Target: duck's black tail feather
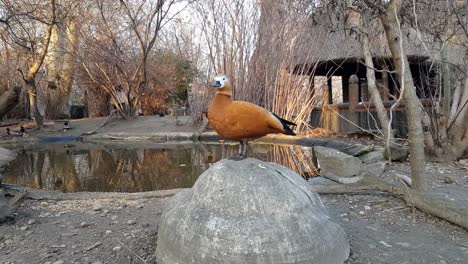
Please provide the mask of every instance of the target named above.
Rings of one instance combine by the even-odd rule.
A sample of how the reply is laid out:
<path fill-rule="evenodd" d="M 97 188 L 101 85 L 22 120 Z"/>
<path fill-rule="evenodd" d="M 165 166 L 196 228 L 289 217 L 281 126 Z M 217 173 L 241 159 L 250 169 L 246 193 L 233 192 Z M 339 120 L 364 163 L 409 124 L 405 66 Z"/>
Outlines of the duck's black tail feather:
<path fill-rule="evenodd" d="M 291 135 L 295 136 L 296 135 L 292 129 L 288 126 L 296 126 L 298 125 L 290 121 L 284 119 L 280 117 L 274 113 L 272 113 L 277 119 L 281 121 L 282 124 L 284 129 L 285 129 L 285 134 L 287 135 Z"/>
<path fill-rule="evenodd" d="M 296 135 L 292 129 L 287 125 L 283 123 L 283 126 L 285 130 L 285 134 L 288 135 L 296 136 L 294 135 Z"/>

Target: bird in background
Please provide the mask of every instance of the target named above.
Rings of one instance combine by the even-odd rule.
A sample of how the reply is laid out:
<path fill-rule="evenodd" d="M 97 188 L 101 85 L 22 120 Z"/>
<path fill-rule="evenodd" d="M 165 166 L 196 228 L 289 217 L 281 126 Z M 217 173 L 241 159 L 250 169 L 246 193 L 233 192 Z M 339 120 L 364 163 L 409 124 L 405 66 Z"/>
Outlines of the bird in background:
<path fill-rule="evenodd" d="M 231 140 L 240 141 L 239 155 L 231 158 L 234 160 L 241 160 L 247 157 L 248 140 L 260 138 L 268 134 L 279 133 L 289 135 L 296 135 L 289 126 L 297 126 L 292 122 L 281 118 L 274 113 L 266 109 L 252 103 L 244 101 L 232 101 L 232 86 L 229 78 L 226 74 L 216 75 L 212 83 L 212 87 L 216 88 L 216 93 L 208 109 L 208 119 L 210 124 L 221 137 Z"/>
<path fill-rule="evenodd" d="M 20 127 L 20 131 L 16 131 L 9 129 L 11 128 L 6 128 L 7 135 L 14 136 L 21 136 L 25 137 L 27 136 L 25 128 L 24 128 L 22 124 Z"/>

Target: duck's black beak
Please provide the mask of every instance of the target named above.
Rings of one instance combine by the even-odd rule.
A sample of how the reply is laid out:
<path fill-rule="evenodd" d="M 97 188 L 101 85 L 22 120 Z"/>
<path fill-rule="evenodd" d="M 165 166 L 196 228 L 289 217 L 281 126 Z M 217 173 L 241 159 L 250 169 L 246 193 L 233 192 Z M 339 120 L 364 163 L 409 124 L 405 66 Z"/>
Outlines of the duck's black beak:
<path fill-rule="evenodd" d="M 217 88 L 221 87 L 221 82 L 220 81 L 216 81 L 216 80 L 212 82 L 212 87 Z"/>

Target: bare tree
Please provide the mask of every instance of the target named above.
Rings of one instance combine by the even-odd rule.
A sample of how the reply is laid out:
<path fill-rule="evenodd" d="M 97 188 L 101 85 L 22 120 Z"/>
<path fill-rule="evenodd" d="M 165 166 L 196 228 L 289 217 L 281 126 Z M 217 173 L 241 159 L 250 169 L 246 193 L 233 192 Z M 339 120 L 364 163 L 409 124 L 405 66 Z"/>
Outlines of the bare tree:
<path fill-rule="evenodd" d="M 9 111 L 14 107 L 16 106 L 19 100 L 20 94 L 22 89 L 20 86 L 16 86 L 11 89 L 8 90 L 0 96 L 0 118 L 2 117 Z"/>
<path fill-rule="evenodd" d="M 371 17 L 367 14 L 365 10 L 362 10 L 360 16 L 359 33 L 358 37 L 362 46 L 366 68 L 367 86 L 372 97 L 372 100 L 376 108 L 378 118 L 382 127 L 384 132 L 384 136 L 387 140 L 387 151 L 391 151 L 388 148 L 390 144 L 394 144 L 394 138 L 392 132 L 391 125 L 380 93 L 378 89 L 375 74 L 375 67 L 373 61 L 373 57 L 371 52 L 371 48 L 369 38 L 369 30 L 373 30 L 370 26 L 372 22 Z"/>
<path fill-rule="evenodd" d="M 55 0 L 51 0 L 44 3 L 38 3 L 34 1 L 26 1 L 2 1 L 2 6 L 9 15 L 7 19 L 5 19 L 8 23 L 8 37 L 11 44 L 23 51 L 28 60 L 25 67 L 28 70 L 24 73 L 22 69 L 18 68 L 26 87 L 28 93 L 30 109 L 38 128 L 42 127 L 43 119 L 38 107 L 38 93 L 36 85 L 36 77 L 44 61 L 49 45 L 53 28 L 55 24 L 56 13 L 55 15 L 56 5 Z M 44 31 L 37 30 L 44 26 Z"/>
<path fill-rule="evenodd" d="M 421 117 L 425 115 L 419 99 L 416 94 L 416 88 L 414 84 L 407 57 L 403 45 L 406 40 L 400 23 L 401 7 L 401 2 L 392 0 L 388 1 L 354 1 L 351 5 L 346 2 L 330 0 L 322 3 L 333 24 L 338 27 L 351 33 L 355 33 L 360 41 L 363 51 L 368 82 L 368 87 L 377 110 L 377 114 L 387 140 L 388 146 L 393 144 L 393 136 L 391 132 L 391 123 L 392 111 L 401 101 L 397 100 L 390 110 L 390 120 L 388 117 L 375 81 L 375 69 L 372 57 L 370 41 L 369 39 L 370 31 L 377 31 L 378 26 L 372 26 L 375 22 L 380 20 L 380 28 L 383 28 L 392 57 L 395 70 L 400 86 L 400 90 L 401 98 L 404 103 L 408 122 L 410 147 L 410 156 L 412 167 L 412 175 L 414 183 L 413 188 L 420 190 L 424 190 L 425 165 L 424 138 L 422 127 L 422 121 Z M 344 16 L 336 18 L 332 16 L 332 10 L 336 11 Z M 350 23 L 346 19 L 358 17 L 358 23 Z"/>
<path fill-rule="evenodd" d="M 436 88 L 432 95 L 430 116 L 431 116 L 429 131 L 426 135 L 426 144 L 428 152 L 437 160 L 446 161 L 452 161 L 462 157 L 468 148 L 468 77 L 467 73 L 468 67 L 468 33 L 466 13 L 468 5 L 467 1 L 448 0 L 450 1 L 414 1 L 408 12 L 407 16 L 411 18 L 411 23 L 415 26 L 420 38 L 425 44 L 426 49 L 430 49 L 435 51 L 431 57 L 435 62 L 433 67 L 439 74 L 439 78 L 435 84 Z M 425 34 L 432 37 L 428 40 L 424 39 Z"/>
<path fill-rule="evenodd" d="M 400 81 L 401 91 L 405 105 L 407 123 L 409 130 L 410 152 L 411 174 L 413 181 L 413 189 L 420 191 L 425 191 L 425 164 L 424 141 L 424 137 L 422 125 L 422 112 L 414 83 L 406 54 L 403 48 L 403 40 L 404 36 L 402 33 L 399 15 L 402 3 L 398 0 L 391 0 L 386 8 L 385 13 L 380 17 L 392 55 L 397 75 Z"/>
<path fill-rule="evenodd" d="M 141 97 L 147 83 L 147 70 L 148 58 L 154 47 L 160 31 L 166 22 L 172 18 L 168 12 L 176 0 L 159 0 L 154 2 L 144 1 L 137 3 L 122 0 L 117 3 L 105 0 L 95 1 L 96 17 L 101 23 L 92 26 L 99 27 L 99 33 L 87 36 L 85 52 L 82 56 L 82 65 L 88 75 L 95 85 L 105 90 L 111 97 L 117 110 L 126 118 L 135 115 L 140 103 Z"/>
<path fill-rule="evenodd" d="M 52 119 L 68 117 L 69 113 L 68 101 L 72 90 L 72 86 L 75 80 L 78 49 L 80 42 L 80 27 L 84 20 L 81 16 L 85 11 L 85 7 L 83 3 L 74 1 L 63 1 L 58 5 L 57 18 L 57 22 L 52 31 L 51 41 L 48 54 L 45 61 L 45 67 L 47 71 L 47 80 L 46 103 L 45 114 L 47 118 Z"/>

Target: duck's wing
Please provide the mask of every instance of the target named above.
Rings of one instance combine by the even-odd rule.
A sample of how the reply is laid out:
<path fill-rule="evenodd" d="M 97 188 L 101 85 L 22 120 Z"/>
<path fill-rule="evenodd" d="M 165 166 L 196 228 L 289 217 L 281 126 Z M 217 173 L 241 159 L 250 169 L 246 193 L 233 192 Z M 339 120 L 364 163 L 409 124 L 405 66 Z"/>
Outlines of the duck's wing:
<path fill-rule="evenodd" d="M 255 122 L 264 122 L 269 127 L 276 130 L 276 133 L 281 132 L 288 135 L 295 135 L 295 133 L 290 129 L 288 125 L 297 125 L 289 121 L 282 119 L 272 112 L 268 111 L 268 110 L 257 105 L 249 102 L 241 101 L 233 101 L 231 108 L 235 115 L 242 116 L 249 116 L 249 119 Z"/>
<path fill-rule="evenodd" d="M 271 113 L 284 124 L 292 126 L 296 126 L 298 125 L 290 121 L 284 119 L 280 117 L 276 114 L 272 112 Z"/>

